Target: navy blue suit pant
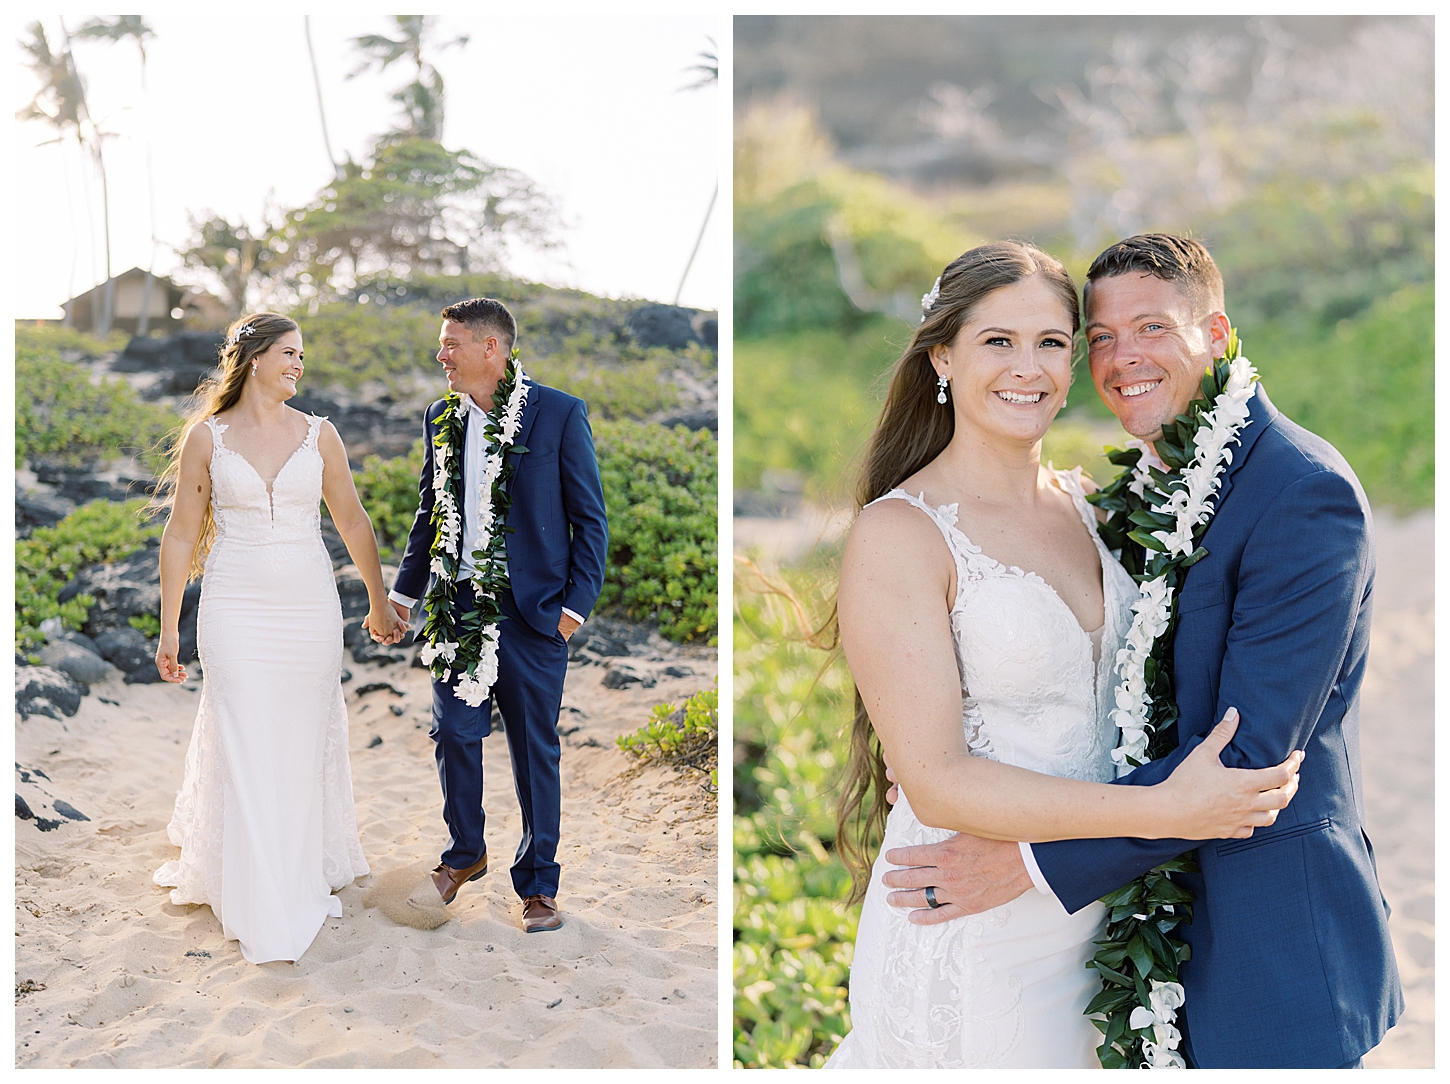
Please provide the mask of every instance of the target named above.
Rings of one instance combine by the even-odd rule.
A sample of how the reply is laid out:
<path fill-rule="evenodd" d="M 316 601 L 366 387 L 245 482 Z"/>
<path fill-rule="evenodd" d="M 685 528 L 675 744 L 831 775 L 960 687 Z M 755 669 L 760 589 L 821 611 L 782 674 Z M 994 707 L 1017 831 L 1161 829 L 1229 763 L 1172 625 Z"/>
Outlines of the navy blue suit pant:
<path fill-rule="evenodd" d="M 492 708 L 496 705 L 504 725 L 522 819 L 522 837 L 511 871 L 515 890 L 521 898 L 536 894 L 557 897 L 560 867 L 555 860 L 560 830 L 560 745 L 557 724 L 567 666 L 567 645 L 561 634 L 542 635 L 521 619 L 511 591 L 505 590 L 499 600 L 506 619 L 500 623 L 499 672 L 490 700 L 472 708 L 453 693 L 460 674 L 453 674 L 448 685 L 433 679 L 432 736 L 444 800 L 443 813 L 451 840 L 440 861 L 454 869 L 465 869 L 485 854 L 483 795 L 483 738 L 489 734 Z M 472 593 L 465 584 L 457 605 L 472 604 Z"/>

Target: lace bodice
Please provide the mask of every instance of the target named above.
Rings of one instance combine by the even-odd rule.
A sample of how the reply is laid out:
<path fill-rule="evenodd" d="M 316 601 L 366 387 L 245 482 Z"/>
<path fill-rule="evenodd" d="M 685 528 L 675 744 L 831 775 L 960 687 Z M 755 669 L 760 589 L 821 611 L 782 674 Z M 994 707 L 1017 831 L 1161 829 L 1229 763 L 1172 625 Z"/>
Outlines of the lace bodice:
<path fill-rule="evenodd" d="M 322 418 L 311 415 L 304 440 L 279 471 L 270 488 L 246 457 L 226 446 L 223 435 L 229 426 L 213 417 L 205 419 L 214 439 L 210 465 L 212 513 L 217 525 L 218 543 L 274 546 L 311 541 L 320 536 L 320 510 L 323 464 L 317 445 Z"/>
<path fill-rule="evenodd" d="M 972 753 L 1051 775 L 1103 782 L 1115 776 L 1110 756 L 1118 737 L 1112 722 L 1114 657 L 1131 623 L 1131 606 L 1137 595 L 1136 584 L 1099 540 L 1094 515 L 1084 496 L 1079 471 L 1057 471 L 1058 483 L 1072 498 L 1097 549 L 1102 566 L 1104 617 L 1102 657 L 1095 662 L 1093 640 L 1052 587 L 1036 574 L 1003 564 L 986 555 L 957 528 L 957 505 L 934 507 L 898 488 L 879 499 L 902 499 L 928 514 L 941 531 L 957 568 L 957 591 L 950 618 L 962 689 L 964 730 Z"/>

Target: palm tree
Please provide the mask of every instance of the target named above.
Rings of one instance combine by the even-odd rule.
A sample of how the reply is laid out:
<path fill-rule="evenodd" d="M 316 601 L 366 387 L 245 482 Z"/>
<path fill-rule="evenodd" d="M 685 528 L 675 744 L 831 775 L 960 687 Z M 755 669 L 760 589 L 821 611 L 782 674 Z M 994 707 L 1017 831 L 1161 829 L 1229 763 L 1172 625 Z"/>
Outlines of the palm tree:
<path fill-rule="evenodd" d="M 41 86 L 28 105 L 16 114 L 19 120 L 42 120 L 56 129 L 59 134 L 54 142 L 62 144 L 68 131 L 74 135 L 78 147 L 84 152 L 91 149 L 82 123 L 87 117 L 83 87 L 68 46 L 60 52 L 53 52 L 41 22 L 37 21 L 29 26 L 30 39 L 20 43 L 24 52 L 29 56 L 28 66 L 40 78 Z M 92 257 L 94 261 L 94 224 L 89 197 L 85 200 L 92 241 Z M 109 280 L 109 237 L 107 239 L 108 275 Z"/>
<path fill-rule="evenodd" d="M 108 41 L 114 44 L 128 38 L 133 39 L 139 51 L 143 97 L 147 100 L 146 157 L 150 230 L 152 245 L 151 255 L 146 274 L 137 334 L 143 336 L 148 333 L 154 278 L 154 261 L 159 242 L 156 236 L 156 229 L 152 151 L 150 136 L 149 95 L 146 76 L 146 39 L 155 37 L 155 33 L 140 15 L 120 15 L 109 21 L 103 18 L 94 18 L 77 29 L 76 38 Z"/>
<path fill-rule="evenodd" d="M 320 116 L 325 149 L 334 173 L 334 180 L 341 181 L 344 177 L 344 171 L 333 154 L 327 127 L 320 80 L 310 32 L 310 15 L 304 15 L 304 32 L 314 78 L 314 83 Z"/>
<path fill-rule="evenodd" d="M 354 45 L 366 58 L 347 78 L 351 79 L 375 66 L 380 73 L 405 56 L 415 64 L 415 79 L 393 94 L 392 98 L 402 106 L 403 126 L 396 130 L 398 135 L 441 142 L 444 117 L 444 83 L 441 75 L 433 65 L 424 59 L 424 49 L 433 47 L 432 36 L 437 16 L 427 15 L 394 15 L 393 19 L 400 37 L 396 39 L 374 33 L 353 38 Z M 465 34 L 436 46 L 438 50 L 465 45 L 469 39 Z"/>
<path fill-rule="evenodd" d="M 718 62 L 717 49 L 713 38 L 707 38 L 709 49 L 701 51 L 698 55 L 699 63 L 684 70 L 699 73 L 695 81 L 682 89 L 699 89 L 718 83 Z M 708 223 L 718 196 L 718 179 L 693 249 L 688 260 L 677 289 L 673 304 L 678 305 L 684 285 L 703 240 Z"/>

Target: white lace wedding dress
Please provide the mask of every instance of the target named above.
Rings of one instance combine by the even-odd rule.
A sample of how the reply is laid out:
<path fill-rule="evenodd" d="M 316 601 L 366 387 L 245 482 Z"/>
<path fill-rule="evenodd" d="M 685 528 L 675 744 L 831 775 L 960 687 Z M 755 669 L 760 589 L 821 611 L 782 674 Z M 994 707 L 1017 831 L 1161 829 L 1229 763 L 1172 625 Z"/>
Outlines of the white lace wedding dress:
<path fill-rule="evenodd" d="M 1053 899 L 1033 889 L 1008 904 L 978 915 L 929 926 L 911 925 L 905 909 L 888 906 L 882 875 L 893 867 L 878 855 L 860 918 L 850 981 L 851 1030 L 832 1056 L 826 1068 L 1098 1068 L 1095 1050 L 1102 1037 L 1082 1011 L 1100 984 L 1087 966 L 1106 916 L 1098 903 L 1071 916 Z M 964 729 L 972 754 L 1056 776 L 1106 782 L 1114 776 L 1110 753 L 1118 738 L 1112 722 L 1114 656 L 1130 624 L 1138 587 L 1101 543 L 1077 473 L 1056 472 L 1060 486 L 1071 495 L 1097 548 L 1103 571 L 1104 615 L 1100 656 L 1095 663 L 1094 639 L 1042 578 L 988 558 L 956 528 L 956 505 L 933 508 L 898 488 L 880 499 L 904 499 L 930 516 L 942 533 L 956 564 L 957 594 L 950 616 L 962 686 Z M 921 825 L 904 794 L 889 814 L 882 849 L 939 842 L 954 833 Z"/>
<path fill-rule="evenodd" d="M 319 515 L 323 462 L 316 443 L 322 419 L 313 416 L 305 439 L 268 487 L 247 459 L 224 445 L 226 425 L 208 418 L 212 434 L 211 503 L 218 536 L 207 558 L 198 615 L 198 644 L 204 683 L 181 788 L 167 833 L 182 854 L 156 871 L 154 882 L 172 887 L 173 904 L 210 904 L 228 939 L 239 939 L 243 956 L 252 963 L 299 959 L 329 916 L 342 917 L 341 904 L 331 892 L 368 873 L 357 834 L 348 755 L 348 723 L 340 679 L 343 621 L 331 563 L 321 537 Z"/>

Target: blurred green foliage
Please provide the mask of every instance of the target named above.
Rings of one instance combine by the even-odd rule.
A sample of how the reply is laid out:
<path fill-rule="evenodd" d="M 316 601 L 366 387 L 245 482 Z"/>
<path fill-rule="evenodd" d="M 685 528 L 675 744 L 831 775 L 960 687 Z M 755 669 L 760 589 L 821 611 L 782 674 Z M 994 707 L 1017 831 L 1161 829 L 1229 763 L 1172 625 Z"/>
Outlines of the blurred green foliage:
<path fill-rule="evenodd" d="M 46 639 L 39 631 L 40 622 L 58 616 L 66 627 L 77 630 L 83 627 L 94 598 L 82 593 L 62 604 L 56 601 L 62 589 L 88 563 L 116 561 L 142 548 L 148 539 L 161 535 L 161 523 L 143 521 L 140 514 L 148 501 L 140 497 L 126 502 L 94 501 L 78 508 L 53 527 L 36 529 L 29 538 L 15 541 L 15 613 L 17 650 L 40 646 Z"/>
<path fill-rule="evenodd" d="M 576 291 L 552 290 L 494 275 L 431 276 L 416 274 L 407 277 L 375 276 L 358 287 L 350 300 L 319 304 L 314 311 L 296 313 L 306 336 L 308 378 L 321 386 L 355 390 L 367 383 L 381 384 L 389 393 L 406 395 L 438 380 L 437 349 L 441 307 L 467 296 L 493 296 L 509 304 L 518 320 L 524 367 L 532 379 L 585 399 L 596 419 L 644 418 L 679 404 L 679 391 L 669 374 L 679 367 L 697 376 L 714 373 L 716 353 L 694 343 L 680 351 L 639 346 L 624 323 L 636 303 L 599 298 Z"/>
<path fill-rule="evenodd" d="M 421 437 L 407 455 L 386 459 L 376 455 L 367 455 L 360 470 L 354 471 L 354 481 L 360 498 L 371 519 L 381 562 L 391 564 L 400 560 L 419 504 L 419 481 L 423 464 L 424 448 Z"/>
<path fill-rule="evenodd" d="M 657 620 L 661 634 L 673 640 L 716 642 L 718 577 L 717 558 L 718 463 L 715 436 L 707 430 L 673 429 L 627 421 L 599 422 L 595 427 L 595 441 L 610 527 L 609 553 L 599 609 L 615 606 L 633 620 Z"/>
<path fill-rule="evenodd" d="M 16 407 L 16 467 L 23 466 L 28 459 L 43 457 L 74 465 L 139 453 L 156 453 L 165 437 L 180 420 L 164 408 L 140 400 L 125 380 L 104 380 L 93 384 L 85 367 L 64 357 L 62 351 L 89 358 L 124 348 L 126 336 L 113 336 L 106 342 L 59 326 L 38 328 L 19 325 L 16 330 L 15 383 Z"/>
<path fill-rule="evenodd" d="M 603 590 L 597 606 L 601 611 L 614 607 L 633 620 L 657 620 L 662 635 L 675 641 L 715 641 L 717 618 L 717 448 L 713 433 L 624 421 L 600 421 L 593 427 L 610 528 L 610 543 Z M 417 506 L 423 447 L 420 439 L 408 455 L 389 460 L 370 455 L 355 476 L 359 497 L 371 516 L 383 561 L 400 559 Z"/>
<path fill-rule="evenodd" d="M 1411 161 L 1364 173 L 1318 178 L 1277 175 L 1263 179 L 1233 206 L 1194 224 L 1193 232 L 1206 239 L 1225 277 L 1227 308 L 1278 407 L 1341 449 L 1374 502 L 1406 511 L 1433 501 L 1433 173 L 1430 163 Z M 912 326 L 897 317 L 859 311 L 847 297 L 829 238 L 833 221 L 848 234 L 869 287 L 881 300 L 909 291 L 919 297 L 947 261 L 977 242 L 987 222 L 970 208 L 975 194 L 962 190 L 931 202 L 899 185 L 831 163 L 802 179 L 744 190 L 736 215 L 735 476 L 737 489 L 768 488 L 766 471 L 791 471 L 803 476 L 805 495 L 832 503 L 846 500 L 894 360 L 910 339 Z M 1012 205 L 1013 235 L 1032 237 L 1062 259 L 1080 281 L 1092 254 L 1073 251 L 1060 217 L 1064 201 L 1045 198 L 1039 185 L 1014 204 L 998 188 L 981 194 L 985 205 Z M 1113 441 L 1112 418 L 1080 365 L 1063 418 L 1104 424 Z M 1060 434 L 1084 463 L 1080 435 Z M 1028 221 L 1034 208 L 1043 216 L 1034 230 Z"/>
<path fill-rule="evenodd" d="M 873 315 L 851 334 L 832 329 L 808 329 L 736 343 L 734 354 L 737 393 L 734 398 L 736 444 L 734 484 L 737 490 L 769 489 L 773 478 L 800 475 L 806 497 L 837 505 L 850 504 L 866 441 L 875 423 L 891 367 L 910 336 L 901 323 Z M 1101 481 L 1112 468 L 1101 454 L 1104 443 L 1121 446 L 1126 436 L 1099 402 L 1084 368 L 1075 375 L 1073 390 L 1084 389 L 1101 410 L 1072 409 L 1075 396 L 1069 395 L 1069 407 L 1044 436 L 1042 460 L 1064 470 L 1080 465 Z"/>
<path fill-rule="evenodd" d="M 737 582 L 734 630 L 735 670 L 734 955 L 734 1059 L 737 1067 L 819 1067 L 850 1028 L 846 990 L 859 908 L 846 906 L 851 877 L 834 853 L 836 791 L 845 762 L 844 730 L 851 716 L 851 684 L 843 662 L 806 643 L 813 623 L 794 598 L 817 599 L 832 576 L 796 571 L 782 597 L 748 567 Z"/>

